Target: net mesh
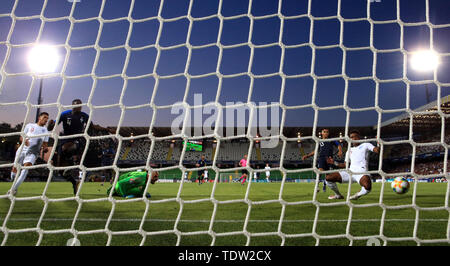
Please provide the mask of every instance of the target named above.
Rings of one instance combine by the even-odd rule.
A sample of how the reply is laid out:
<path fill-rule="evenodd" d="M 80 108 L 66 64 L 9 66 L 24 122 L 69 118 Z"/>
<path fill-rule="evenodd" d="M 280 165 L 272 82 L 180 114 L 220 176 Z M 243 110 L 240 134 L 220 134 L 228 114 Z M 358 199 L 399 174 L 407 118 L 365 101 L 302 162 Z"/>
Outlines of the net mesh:
<path fill-rule="evenodd" d="M 143 198 L 120 200 L 111 196 L 103 198 L 85 199 L 79 196 L 54 199 L 45 196 L 55 171 L 69 169 L 81 169 L 83 178 L 79 191 L 82 190 L 87 171 L 113 169 L 116 174 L 113 186 L 117 183 L 119 171 L 143 169 L 141 167 L 122 169 L 118 167 L 119 152 L 115 157 L 112 167 L 101 167 L 90 169 L 82 165 L 70 167 L 56 167 L 50 164 L 44 164 L 50 172 L 42 195 L 34 197 L 16 197 L 9 195 L 0 195 L 0 200 L 10 199 L 10 205 L 0 229 L 4 236 L 1 244 L 6 246 L 9 235 L 17 233 L 36 232 L 39 236 L 36 245 L 40 245 L 44 235 L 68 233 L 76 239 L 83 235 L 102 233 L 108 236 L 107 245 L 111 244 L 113 236 L 138 234 L 142 237 L 140 244 L 145 245 L 147 238 L 157 235 L 175 234 L 177 238 L 176 245 L 180 245 L 183 236 L 209 235 L 213 241 L 207 244 L 215 245 L 218 237 L 244 235 L 249 246 L 253 237 L 275 236 L 280 238 L 282 246 L 291 238 L 313 237 L 317 246 L 323 240 L 339 238 L 349 239 L 350 246 L 357 240 L 381 239 L 386 246 L 389 241 L 412 241 L 418 244 L 433 243 L 450 243 L 450 217 L 445 235 L 434 239 L 420 239 L 417 234 L 419 225 L 419 213 L 423 211 L 450 211 L 448 185 L 445 194 L 445 202 L 442 206 L 429 208 L 416 206 L 417 182 L 412 186 L 412 204 L 391 206 L 385 204 L 383 194 L 387 184 L 382 183 L 379 202 L 367 204 L 355 204 L 348 200 L 329 203 L 319 202 L 315 191 L 309 201 L 288 202 L 282 197 L 287 174 L 296 172 L 283 167 L 287 143 L 298 139 L 285 137 L 282 132 L 288 111 L 308 107 L 314 109 L 313 133 L 318 129 L 318 111 L 344 109 L 346 113 L 345 138 L 349 145 L 350 112 L 376 111 L 378 116 L 378 130 L 376 138 L 365 140 L 380 143 L 382 156 L 385 142 L 379 138 L 382 114 L 403 111 L 411 117 L 422 114 L 414 112 L 410 107 L 409 91 L 412 85 L 434 84 L 440 96 L 441 88 L 450 85 L 439 81 L 435 72 L 432 79 L 416 81 L 410 80 L 407 75 L 407 63 L 411 53 L 403 45 L 405 26 L 423 26 L 429 29 L 429 46 L 434 49 L 433 30 L 450 28 L 450 24 L 433 24 L 430 19 L 430 0 L 425 0 L 425 21 L 408 23 L 401 20 L 401 0 L 395 1 L 396 19 L 376 20 L 371 17 L 371 10 L 378 1 L 366 1 L 366 16 L 355 18 L 345 18 L 341 13 L 341 6 L 345 1 L 337 0 L 337 14 L 329 16 L 314 16 L 312 10 L 314 0 L 307 1 L 307 12 L 296 15 L 285 15 L 282 11 L 284 1 L 278 1 L 277 13 L 259 16 L 253 14 L 252 9 L 262 1 L 248 1 L 248 8 L 246 13 L 226 17 L 221 10 L 226 1 L 218 1 L 217 14 L 197 18 L 191 13 L 196 0 L 189 1 L 188 13 L 168 19 L 163 16 L 165 8 L 175 8 L 173 1 L 160 0 L 157 15 L 140 19 L 132 18 L 136 1 L 131 0 L 127 16 L 108 19 L 102 16 L 108 0 L 102 0 L 99 15 L 83 19 L 76 19 L 74 13 L 78 5 L 82 5 L 84 0 L 72 1 L 70 15 L 53 18 L 45 17 L 48 0 L 43 1 L 40 13 L 28 16 L 16 16 L 16 10 L 22 1 L 16 0 L 9 13 L 0 14 L 0 18 L 11 18 L 11 25 L 4 41 L 0 41 L 6 48 L 5 58 L 0 69 L 1 78 L 0 95 L 4 89 L 7 78 L 19 76 L 32 76 L 32 88 L 40 78 L 62 77 L 63 82 L 56 103 L 36 105 L 31 103 L 31 88 L 24 101 L 0 103 L 2 107 L 21 105 L 26 107 L 25 122 L 35 107 L 57 107 L 59 115 L 64 109 L 73 106 L 63 105 L 61 98 L 68 81 L 86 78 L 93 79 L 92 89 L 87 102 L 82 105 L 89 108 L 91 118 L 95 110 L 119 107 L 121 112 L 115 137 L 118 141 L 118 150 L 122 150 L 125 141 L 147 137 L 152 141 L 145 167 L 146 171 L 178 169 L 184 174 L 198 169 L 187 169 L 182 162 L 187 152 L 181 151 L 179 164 L 168 168 L 155 169 L 150 166 L 150 159 L 155 151 L 155 143 L 169 138 L 194 139 L 188 134 L 187 117 L 180 133 L 165 137 L 156 137 L 151 133 L 156 124 L 157 111 L 173 107 L 173 105 L 158 105 L 155 100 L 160 81 L 182 77 L 187 80 L 183 100 L 179 105 L 189 113 L 196 107 L 204 107 L 208 105 L 193 106 L 188 103 L 189 85 L 193 79 L 215 76 L 219 81 L 214 102 L 210 103 L 222 114 L 225 108 L 219 100 L 224 79 L 242 76 L 248 77 L 251 81 L 246 102 L 233 106 L 249 108 L 250 116 L 259 109 L 251 100 L 256 79 L 279 77 L 282 81 L 280 101 L 266 106 L 281 108 L 280 132 L 270 138 L 279 139 L 282 143 L 280 166 L 272 169 L 280 171 L 283 176 L 277 200 L 253 201 L 249 197 L 252 181 L 251 177 L 244 198 L 235 200 L 218 200 L 215 196 L 217 185 L 221 178 L 229 178 L 229 172 L 243 169 L 239 167 L 224 170 L 216 165 L 222 142 L 238 138 L 246 138 L 249 142 L 248 154 L 251 159 L 256 138 L 251 131 L 235 136 L 223 136 L 217 126 L 211 134 L 197 137 L 201 139 L 211 137 L 219 141 L 212 165 L 207 167 L 216 173 L 210 196 L 194 200 L 183 199 L 182 193 L 185 180 L 181 182 L 176 197 L 159 200 Z M 40 75 L 31 72 L 7 73 L 7 63 L 14 48 L 27 48 L 40 41 L 45 24 L 59 21 L 70 21 L 70 28 L 65 43 L 57 46 L 67 51 L 60 72 Z M 311 233 L 287 234 L 282 231 L 287 207 L 291 206 L 312 204 L 316 209 Z M 111 202 L 112 207 L 104 228 L 96 230 L 78 231 L 75 226 L 83 205 L 105 201 Z M 175 202 L 180 206 L 173 229 L 151 232 L 144 230 L 144 223 L 150 211 L 150 205 Z M 242 230 L 219 233 L 213 230 L 218 206 L 243 202 L 247 207 Z M 70 228 L 57 230 L 45 230 L 41 228 L 48 206 L 52 203 L 76 200 L 77 206 Z M 183 212 L 187 205 L 202 202 L 212 203 L 213 209 L 208 230 L 186 232 L 179 229 Z M 317 232 L 320 209 L 334 206 L 348 206 L 349 211 L 345 233 L 334 235 L 322 235 Z M 129 231 L 114 231 L 110 227 L 116 209 L 120 203 L 141 202 L 146 206 L 138 229 Z M 12 229 L 6 226 L 18 201 L 42 201 L 44 206 L 36 226 L 32 228 Z M 415 213 L 413 234 L 405 237 L 389 237 L 384 233 L 387 211 L 412 207 Z M 275 203 L 282 206 L 277 231 L 253 233 L 248 226 L 252 209 Z M 379 234 L 358 236 L 352 235 L 350 227 L 355 209 L 377 207 L 382 209 Z M 124 137 L 119 134 L 125 118 L 125 111 L 145 107 L 152 108 L 153 114 L 148 133 L 140 136 Z M 286 106 L 283 97 L 287 79 L 310 77 L 313 81 L 312 101 L 305 105 Z M 347 102 L 349 81 L 369 80 L 375 82 L 375 105 L 363 108 L 351 108 Z M 328 80 L 341 77 L 345 83 L 343 105 L 320 107 L 317 103 L 317 83 L 321 80 Z M 406 108 L 394 110 L 383 110 L 379 104 L 379 88 L 382 83 L 404 82 L 406 86 Z M 124 103 L 124 97 L 129 81 L 143 79 L 151 76 L 155 81 L 150 103 L 128 107 Z M 309 46 L 311 50 L 310 72 L 290 76 L 283 72 L 283 63 L 286 58 L 286 50 Z M 194 50 L 217 46 L 219 51 L 215 72 L 194 75 L 189 72 L 191 57 Z M 221 72 L 221 63 L 226 50 L 246 46 L 252 51 L 247 70 L 239 73 L 227 74 Z M 123 86 L 118 103 L 107 105 L 94 105 L 92 100 L 99 81 L 117 78 L 123 79 Z M 253 56 L 257 49 L 276 47 L 280 49 L 280 68 L 273 73 L 253 74 Z M 366 76 L 350 77 L 346 71 L 346 62 L 350 51 L 370 50 L 373 55 L 372 73 Z M 400 52 L 403 59 L 403 77 L 383 79 L 377 76 L 377 61 L 379 54 Z M 167 75 L 157 74 L 162 52 L 179 48 L 187 49 L 187 55 L 184 71 Z M 132 52 L 150 48 L 156 49 L 157 53 L 153 68 L 149 73 L 130 77 L 127 73 Z M 102 53 L 125 48 L 126 54 L 121 74 L 100 76 L 95 72 Z M 338 49 L 342 52 L 341 73 L 326 75 L 316 74 L 315 65 L 319 50 Z M 194 45 L 190 42 L 193 23 L 213 19 L 219 19 L 219 29 L 216 41 L 202 45 Z M 374 27 L 383 24 L 395 24 L 400 28 L 399 49 L 377 49 L 374 44 Z M 75 24 L 98 20 L 99 28 L 94 45 L 73 47 L 68 44 Z M 252 40 L 254 25 L 257 21 L 271 18 L 279 20 L 279 37 L 277 42 L 256 45 Z M 350 47 L 345 45 L 344 23 L 367 22 L 370 26 L 370 42 L 368 46 Z M 300 44 L 288 45 L 283 42 L 284 24 L 295 19 L 306 19 L 310 23 L 309 40 Z M 249 29 L 247 41 L 230 45 L 221 43 L 224 22 L 242 19 L 249 19 Z M 95 49 L 95 56 L 91 73 L 71 76 L 65 73 L 72 52 Z M 100 45 L 103 27 L 108 24 L 122 21 L 128 22 L 129 26 L 124 44 L 106 48 Z M 135 25 L 148 21 L 157 21 L 159 25 L 155 43 L 140 47 L 131 47 L 130 42 Z M 160 45 L 164 24 L 188 19 L 188 29 L 185 43 L 169 46 Z M 11 39 L 17 22 L 37 19 L 41 21 L 38 37 L 34 43 L 12 44 Z M 319 21 L 337 20 L 340 25 L 339 42 L 331 45 L 319 45 L 315 43 L 315 26 Z M 441 140 L 431 144 L 445 147 L 443 174 L 448 180 L 448 145 L 444 140 L 445 127 L 443 122 Z M 412 118 L 409 130 L 410 139 L 389 143 L 394 144 L 408 143 L 413 146 L 412 158 L 415 158 L 417 144 L 412 139 L 413 133 Z M 81 160 L 85 161 L 89 142 L 104 139 L 111 136 L 93 136 L 86 133 L 80 135 L 88 140 Z M 436 112 L 444 122 L 448 115 L 441 110 L 441 99 L 438 99 Z M 389 176 L 382 171 L 381 160 L 378 170 L 368 172 L 380 174 L 384 181 Z M 25 135 L 21 132 L 1 133 L 1 137 Z M 8 163 L 1 167 L 16 166 L 19 170 L 25 168 L 15 163 Z M 65 139 L 52 131 L 51 137 L 58 141 Z M 320 139 L 313 135 L 307 139 L 315 141 L 317 150 Z M 316 187 L 318 187 L 319 173 L 316 167 L 311 167 L 316 173 Z M 412 170 L 409 174 L 416 180 L 422 178 Z M 37 165 L 27 169 L 43 168 L 43 165 Z M 440 53 L 441 57 L 448 58 L 449 54 Z M 247 170 L 252 174 L 254 169 L 248 166 Z M 318 160 L 315 154 L 313 164 Z M 346 199 L 350 196 L 349 190 Z"/>

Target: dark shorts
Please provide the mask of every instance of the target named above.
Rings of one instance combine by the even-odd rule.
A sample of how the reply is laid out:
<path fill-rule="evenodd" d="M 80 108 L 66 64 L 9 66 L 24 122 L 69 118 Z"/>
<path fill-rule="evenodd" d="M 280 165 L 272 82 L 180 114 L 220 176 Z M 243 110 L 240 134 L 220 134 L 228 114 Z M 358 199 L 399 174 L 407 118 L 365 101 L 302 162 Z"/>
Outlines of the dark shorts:
<path fill-rule="evenodd" d="M 317 160 L 317 168 L 321 168 L 326 171 L 329 170 L 330 170 L 330 166 L 327 161 L 327 158 L 325 157 L 319 157 Z"/>
<path fill-rule="evenodd" d="M 204 172 L 202 171 L 200 172 L 198 172 L 198 178 L 203 178 L 203 176 Z"/>
<path fill-rule="evenodd" d="M 61 155 L 62 156 L 61 158 L 65 157 L 69 157 L 76 154 L 79 155 L 80 155 L 83 153 L 85 145 L 86 145 L 86 139 L 83 137 L 79 137 L 75 138 L 63 139 L 58 140 L 57 149 L 57 153 Z M 64 154 L 62 150 L 62 146 L 67 143 L 70 143 L 68 142 L 74 143 L 76 148 L 74 152 Z"/>
<path fill-rule="evenodd" d="M 242 169 L 244 170 L 241 170 L 241 174 L 245 174 L 248 175 L 248 171 L 246 169 Z"/>

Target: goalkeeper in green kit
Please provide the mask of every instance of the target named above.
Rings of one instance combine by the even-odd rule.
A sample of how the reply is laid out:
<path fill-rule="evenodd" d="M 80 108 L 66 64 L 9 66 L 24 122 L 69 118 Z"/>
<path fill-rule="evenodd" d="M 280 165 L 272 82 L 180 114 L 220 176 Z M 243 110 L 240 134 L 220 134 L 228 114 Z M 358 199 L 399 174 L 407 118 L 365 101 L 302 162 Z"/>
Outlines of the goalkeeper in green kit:
<path fill-rule="evenodd" d="M 134 171 L 132 172 L 128 172 L 120 175 L 118 180 L 114 188 L 112 196 L 118 196 L 128 198 L 141 197 L 145 194 L 148 199 L 152 196 L 147 192 L 146 194 L 145 191 L 146 185 L 151 172 L 141 171 Z M 150 181 L 153 185 L 158 179 L 158 172 L 152 172 Z M 114 187 L 110 187 L 107 191 L 108 196 L 111 190 Z"/>

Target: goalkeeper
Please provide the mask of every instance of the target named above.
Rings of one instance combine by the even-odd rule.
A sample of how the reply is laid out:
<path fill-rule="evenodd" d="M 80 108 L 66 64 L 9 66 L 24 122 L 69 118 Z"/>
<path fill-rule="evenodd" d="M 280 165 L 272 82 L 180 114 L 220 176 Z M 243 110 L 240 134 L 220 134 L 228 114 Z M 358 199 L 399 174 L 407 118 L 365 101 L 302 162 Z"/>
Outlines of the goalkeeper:
<path fill-rule="evenodd" d="M 118 181 L 115 186 L 113 192 L 112 196 L 118 196 L 128 198 L 141 197 L 145 194 L 148 199 L 152 196 L 147 192 L 146 194 L 145 192 L 146 185 L 151 172 L 141 171 L 133 171 L 129 172 L 120 175 Z M 158 179 L 158 172 L 152 172 L 150 180 L 151 184 L 154 184 Z M 110 187 L 107 191 L 108 196 L 110 194 L 110 190 L 114 187 Z"/>

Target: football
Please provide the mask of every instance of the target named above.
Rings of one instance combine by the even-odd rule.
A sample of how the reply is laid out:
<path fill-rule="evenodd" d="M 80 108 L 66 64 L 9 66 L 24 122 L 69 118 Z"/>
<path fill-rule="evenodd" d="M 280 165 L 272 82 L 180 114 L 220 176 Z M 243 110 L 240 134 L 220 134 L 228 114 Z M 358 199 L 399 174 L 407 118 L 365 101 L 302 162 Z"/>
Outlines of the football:
<path fill-rule="evenodd" d="M 403 177 L 396 177 L 391 184 L 391 186 L 394 192 L 398 194 L 403 194 L 408 192 L 410 185 L 407 179 Z"/>

